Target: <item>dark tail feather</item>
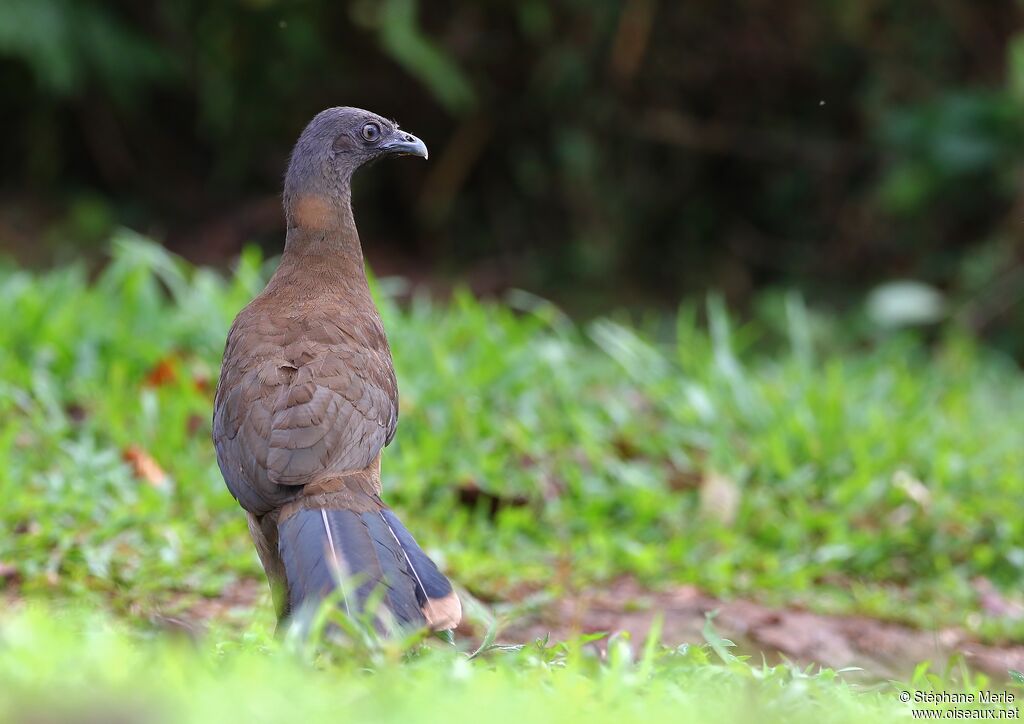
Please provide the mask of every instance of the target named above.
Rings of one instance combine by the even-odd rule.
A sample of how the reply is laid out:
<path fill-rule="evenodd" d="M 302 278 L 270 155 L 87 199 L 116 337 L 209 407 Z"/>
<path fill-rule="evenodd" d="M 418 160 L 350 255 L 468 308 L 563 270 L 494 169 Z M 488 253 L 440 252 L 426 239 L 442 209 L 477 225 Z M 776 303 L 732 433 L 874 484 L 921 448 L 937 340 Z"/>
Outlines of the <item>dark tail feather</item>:
<path fill-rule="evenodd" d="M 379 588 L 383 594 L 381 603 L 402 628 L 416 628 L 428 625 L 434 629 L 454 627 L 458 622 L 458 615 L 451 626 L 445 625 L 452 618 L 431 614 L 441 604 L 432 602 L 432 593 L 440 591 L 439 580 L 447 587 L 447 594 L 459 604 L 449 583 L 423 553 L 405 529 L 389 511 L 357 512 L 346 510 L 298 510 L 279 525 L 279 546 L 288 585 L 288 609 L 292 614 L 314 608 L 340 585 L 342 601 L 348 612 L 355 615 L 363 612 L 372 593 Z M 345 590 L 348 581 L 355 581 L 354 590 Z"/>
<path fill-rule="evenodd" d="M 400 546 L 417 584 L 416 593 L 422 612 L 433 630 L 446 630 L 455 628 L 460 623 L 462 611 L 461 603 L 450 582 L 438 569 L 434 563 L 423 551 L 409 532 L 394 513 L 389 509 L 383 509 L 378 513 Z"/>

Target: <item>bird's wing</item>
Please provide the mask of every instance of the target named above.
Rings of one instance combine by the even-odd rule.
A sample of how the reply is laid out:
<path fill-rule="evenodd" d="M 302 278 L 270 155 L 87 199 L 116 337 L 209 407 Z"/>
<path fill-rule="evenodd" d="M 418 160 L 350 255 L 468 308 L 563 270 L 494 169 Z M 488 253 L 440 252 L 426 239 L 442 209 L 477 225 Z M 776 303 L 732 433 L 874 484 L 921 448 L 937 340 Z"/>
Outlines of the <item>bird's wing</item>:
<path fill-rule="evenodd" d="M 376 315 L 347 315 L 336 310 L 323 310 L 292 317 L 284 322 L 258 314 L 240 315 L 229 337 L 215 408 L 214 435 L 220 465 L 229 489 L 249 511 L 259 513 L 280 505 L 297 493 L 295 487 L 368 467 L 394 435 L 398 414 L 398 391 L 385 335 Z"/>

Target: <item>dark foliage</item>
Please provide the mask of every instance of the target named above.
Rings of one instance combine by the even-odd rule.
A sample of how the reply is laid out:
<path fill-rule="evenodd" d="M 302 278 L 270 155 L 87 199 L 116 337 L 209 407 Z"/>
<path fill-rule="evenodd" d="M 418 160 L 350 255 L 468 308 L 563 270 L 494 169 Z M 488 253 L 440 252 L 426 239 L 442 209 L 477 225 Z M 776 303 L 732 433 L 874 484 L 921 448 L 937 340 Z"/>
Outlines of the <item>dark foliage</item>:
<path fill-rule="evenodd" d="M 115 221 L 145 229 L 196 258 L 226 258 L 251 238 L 277 244 L 280 220 L 276 197 L 288 148 L 305 122 L 324 106 L 350 103 L 393 115 L 431 145 L 432 162 L 412 168 L 382 167 L 359 188 L 364 235 L 380 249 L 431 264 L 434 270 L 474 268 L 481 286 L 492 278 L 562 295 L 617 283 L 617 289 L 670 299 L 713 285 L 739 297 L 766 283 L 798 283 L 831 291 L 858 289 L 888 275 L 920 278 L 959 294 L 980 326 L 1005 323 L 1007 302 L 1022 291 L 1019 168 L 1024 137 L 1024 46 L 1013 34 L 1021 19 L 1019 4 L 1005 0 L 819 2 L 592 0 L 500 2 L 389 0 L 332 1 L 210 0 L 107 2 L 80 0 L 8 0 L 0 7 L 1 181 L 20 209 L 44 199 L 57 237 L 100 238 Z"/>

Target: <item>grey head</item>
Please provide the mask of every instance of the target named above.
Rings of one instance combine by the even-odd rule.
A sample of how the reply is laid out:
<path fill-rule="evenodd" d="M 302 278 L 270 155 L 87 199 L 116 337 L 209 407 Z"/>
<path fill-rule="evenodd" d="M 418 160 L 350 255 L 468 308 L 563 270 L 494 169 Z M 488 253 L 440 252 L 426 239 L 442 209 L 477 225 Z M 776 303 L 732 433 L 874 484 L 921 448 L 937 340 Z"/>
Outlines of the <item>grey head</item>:
<path fill-rule="evenodd" d="M 292 152 L 284 184 L 284 202 L 289 221 L 293 219 L 296 204 L 302 200 L 315 198 L 319 204 L 325 203 L 331 206 L 348 204 L 351 179 L 356 170 L 363 166 L 386 156 L 409 155 L 428 158 L 427 147 L 419 138 L 402 130 L 393 122 L 369 111 L 352 107 L 333 107 L 325 110 L 316 115 L 302 132 Z"/>

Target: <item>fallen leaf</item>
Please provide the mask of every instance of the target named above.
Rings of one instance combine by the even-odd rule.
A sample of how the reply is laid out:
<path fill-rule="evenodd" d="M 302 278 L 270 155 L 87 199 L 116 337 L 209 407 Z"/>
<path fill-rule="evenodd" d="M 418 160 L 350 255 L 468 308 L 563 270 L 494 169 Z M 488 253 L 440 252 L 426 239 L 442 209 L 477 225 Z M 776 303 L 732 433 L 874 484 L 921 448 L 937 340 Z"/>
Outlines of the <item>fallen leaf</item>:
<path fill-rule="evenodd" d="M 914 502 L 923 509 L 927 510 L 930 506 L 932 501 L 931 493 L 927 486 L 921 481 L 905 470 L 897 470 L 892 477 L 892 484 L 897 488 L 901 490 Z"/>
<path fill-rule="evenodd" d="M 151 455 L 137 445 L 131 445 L 124 451 L 123 458 L 131 467 L 136 478 L 154 487 L 163 487 L 167 482 L 167 475 Z"/>
<path fill-rule="evenodd" d="M 192 375 L 192 380 L 194 388 L 201 393 L 209 393 L 213 391 L 212 381 L 208 371 L 202 368 L 194 367 Z"/>
<path fill-rule="evenodd" d="M 481 507 L 486 510 L 489 518 L 493 519 L 500 509 L 508 507 L 526 507 L 529 503 L 529 499 L 522 495 L 500 496 L 483 489 L 474 481 L 469 480 L 458 486 L 457 490 L 459 504 L 465 507 L 475 509 Z"/>
<path fill-rule="evenodd" d="M 732 479 L 722 474 L 710 471 L 704 475 L 700 485 L 700 510 L 704 516 L 728 526 L 732 524 L 735 520 L 740 500 L 739 488 Z"/>
<path fill-rule="evenodd" d="M 177 363 L 174 357 L 165 357 L 161 359 L 150 369 L 145 378 L 145 385 L 152 387 L 157 387 L 173 383 L 177 378 Z"/>

